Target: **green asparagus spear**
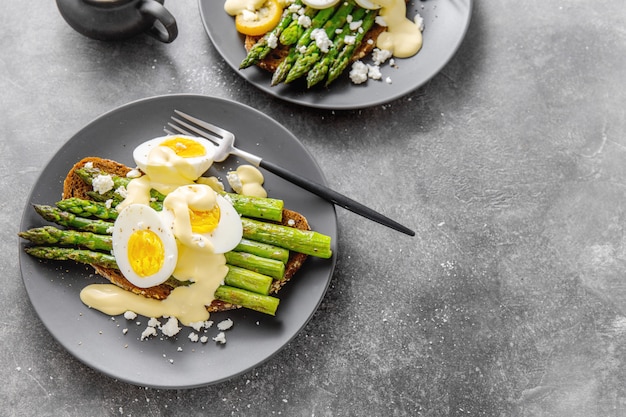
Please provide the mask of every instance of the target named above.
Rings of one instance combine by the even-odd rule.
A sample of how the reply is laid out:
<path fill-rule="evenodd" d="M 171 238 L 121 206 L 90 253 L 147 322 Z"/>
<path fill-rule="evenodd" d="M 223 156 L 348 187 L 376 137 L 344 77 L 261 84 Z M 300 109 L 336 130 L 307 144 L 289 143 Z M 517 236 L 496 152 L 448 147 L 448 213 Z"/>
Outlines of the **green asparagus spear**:
<path fill-rule="evenodd" d="M 243 216 L 274 221 L 281 221 L 284 204 L 283 200 L 278 199 L 257 197 L 240 195 L 235 193 L 224 193 L 224 197 L 229 200 L 237 212 Z"/>
<path fill-rule="evenodd" d="M 243 268 L 269 276 L 275 279 L 282 279 L 285 271 L 285 264 L 282 262 L 277 260 L 265 258 L 247 253 L 239 252 L 229 252 L 224 254 L 227 264 L 238 266 Z"/>
<path fill-rule="evenodd" d="M 346 69 L 354 52 L 360 45 L 366 33 L 370 30 L 374 23 L 377 15 L 376 11 L 370 11 L 364 16 L 362 25 L 361 26 L 362 29 L 356 35 L 354 43 L 344 46 L 344 47 L 332 64 L 328 72 L 328 76 L 325 85 L 328 86 Z"/>
<path fill-rule="evenodd" d="M 37 258 L 62 261 L 69 260 L 84 264 L 97 265 L 105 267 L 118 269 L 114 256 L 100 252 L 90 250 L 86 250 L 71 248 L 64 248 L 48 246 L 36 246 L 25 248 L 25 252 Z"/>
<path fill-rule="evenodd" d="M 273 281 L 272 277 L 265 275 L 243 268 L 231 265 L 228 265 L 228 272 L 224 280 L 224 284 L 234 287 L 244 289 L 259 294 L 268 295 Z"/>
<path fill-rule="evenodd" d="M 318 232 L 302 230 L 291 227 L 268 223 L 260 222 L 252 219 L 242 218 L 243 232 L 244 238 L 274 245 L 290 250 L 322 258 L 329 258 L 332 256 L 331 243 L 331 238 Z"/>
<path fill-rule="evenodd" d="M 112 239 L 110 235 L 105 235 L 88 232 L 83 232 L 72 230 L 63 230 L 50 226 L 44 226 L 17 233 L 19 236 L 30 241 L 35 244 L 40 245 L 72 245 L 94 250 L 107 251 L 111 251 L 112 247 Z"/>
<path fill-rule="evenodd" d="M 256 42 L 248 52 L 245 58 L 240 64 L 239 68 L 244 69 L 256 64 L 267 56 L 272 49 L 270 39 L 276 39 L 280 36 L 282 31 L 288 27 L 292 21 L 292 13 L 287 9 L 285 9 L 281 18 L 277 26 L 271 31 L 267 33 Z M 297 3 L 300 4 L 299 0 Z"/>
<path fill-rule="evenodd" d="M 283 30 L 279 38 L 281 44 L 287 46 L 295 44 L 300 38 L 305 31 L 305 27 L 300 24 L 299 19 L 293 20 L 288 27 Z M 307 6 L 304 10 L 303 15 L 308 17 L 309 19 L 313 19 L 319 10 Z"/>
<path fill-rule="evenodd" d="M 238 245 L 232 250 L 238 252 L 244 252 L 266 258 L 273 259 L 286 263 L 289 257 L 289 250 L 276 246 L 254 241 L 247 239 L 242 239 Z"/>
<path fill-rule="evenodd" d="M 114 208 L 109 208 L 106 204 L 99 202 L 72 197 L 57 202 L 56 205 L 59 209 L 73 213 L 83 217 L 96 217 L 105 220 L 116 220 L 118 213 Z"/>
<path fill-rule="evenodd" d="M 332 46 L 328 52 L 322 56 L 307 73 L 307 87 L 310 88 L 324 80 L 330 68 L 330 64 L 337 56 L 340 50 L 344 47 L 346 36 L 350 35 L 354 32 L 351 28 L 351 24 L 354 22 L 359 22 L 368 11 L 368 9 L 356 6 L 353 12 L 351 21 L 346 21 L 340 33 L 335 38 Z"/>
<path fill-rule="evenodd" d="M 294 47 L 292 47 L 289 53 L 281 62 L 272 76 L 271 85 L 274 86 L 284 81 L 293 65 L 296 61 L 299 53 L 307 47 L 312 41 L 311 34 L 315 29 L 320 28 L 331 18 L 338 6 L 334 6 L 325 9 L 321 9 L 313 18 L 310 27 L 306 29 Z"/>
<path fill-rule="evenodd" d="M 278 298 L 270 296 L 258 294 L 249 291 L 229 286 L 223 285 L 218 287 L 215 293 L 215 298 L 235 305 L 239 305 L 263 313 L 274 316 L 280 301 Z"/>
<path fill-rule="evenodd" d="M 300 53 L 286 77 L 284 82 L 289 83 L 305 75 L 315 64 L 321 57 L 323 52 L 320 47 L 317 41 L 310 43 L 304 53 Z M 353 1 L 342 2 L 341 5 L 333 15 L 331 19 L 326 22 L 320 30 L 324 31 L 327 38 L 330 40 L 334 38 L 338 29 L 344 26 L 348 16 L 354 7 Z"/>
<path fill-rule="evenodd" d="M 35 211 L 42 216 L 45 220 L 81 231 L 91 232 L 106 235 L 110 235 L 113 230 L 113 222 L 110 222 L 98 219 L 92 219 L 84 218 L 48 205 L 41 205 L 35 204 L 34 207 Z"/>

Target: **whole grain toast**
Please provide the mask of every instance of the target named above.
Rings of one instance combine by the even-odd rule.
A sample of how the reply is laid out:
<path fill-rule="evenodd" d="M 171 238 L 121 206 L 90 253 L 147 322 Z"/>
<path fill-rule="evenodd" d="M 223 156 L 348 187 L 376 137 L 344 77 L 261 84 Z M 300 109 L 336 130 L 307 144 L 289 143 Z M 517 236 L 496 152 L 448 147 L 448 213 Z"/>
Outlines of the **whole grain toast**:
<path fill-rule="evenodd" d="M 85 199 L 90 199 L 88 193 L 94 190 L 76 174 L 76 170 L 89 164 L 98 169 L 111 175 L 126 176 L 131 168 L 112 160 L 95 157 L 86 157 L 72 167 L 65 178 L 63 186 L 63 198 L 75 197 Z M 170 285 L 162 284 L 148 288 L 139 288 L 128 281 L 119 270 L 96 265 L 92 265 L 96 273 L 107 279 L 112 283 L 128 291 L 151 298 L 162 300 L 166 298 L 174 288 Z M 294 252 L 290 252 L 289 260 L 285 266 L 285 271 L 282 280 L 274 280 L 270 290 L 270 294 L 276 294 L 296 273 L 300 269 L 307 258 L 305 254 Z M 282 224 L 304 230 L 311 230 L 307 220 L 302 214 L 283 208 Z M 210 312 L 224 311 L 241 307 L 215 299 L 206 309 Z"/>
<path fill-rule="evenodd" d="M 352 56 L 349 62 L 353 62 L 363 58 L 373 50 L 376 44 L 376 41 L 379 35 L 386 30 L 386 28 L 377 24 L 375 24 L 366 34 L 363 39 L 363 40 Z M 286 57 L 289 52 L 289 48 L 283 45 L 279 45 L 271 51 L 264 59 L 257 63 L 259 67 L 270 72 L 275 72 L 281 61 Z M 250 50 L 262 36 L 248 36 L 245 37 L 244 44 L 246 51 Z"/>

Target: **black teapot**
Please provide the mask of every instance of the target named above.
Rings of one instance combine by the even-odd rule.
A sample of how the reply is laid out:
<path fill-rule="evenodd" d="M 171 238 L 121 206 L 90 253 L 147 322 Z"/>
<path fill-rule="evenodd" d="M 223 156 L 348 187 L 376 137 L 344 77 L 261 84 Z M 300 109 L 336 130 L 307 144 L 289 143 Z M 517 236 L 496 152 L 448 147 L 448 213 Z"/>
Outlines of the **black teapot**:
<path fill-rule="evenodd" d="M 147 33 L 162 42 L 171 43 L 178 35 L 177 23 L 172 14 L 163 6 L 164 0 L 56 0 L 57 6 L 61 14 L 70 26 L 83 35 L 94 39 L 110 41 L 127 39 L 142 33 Z"/>

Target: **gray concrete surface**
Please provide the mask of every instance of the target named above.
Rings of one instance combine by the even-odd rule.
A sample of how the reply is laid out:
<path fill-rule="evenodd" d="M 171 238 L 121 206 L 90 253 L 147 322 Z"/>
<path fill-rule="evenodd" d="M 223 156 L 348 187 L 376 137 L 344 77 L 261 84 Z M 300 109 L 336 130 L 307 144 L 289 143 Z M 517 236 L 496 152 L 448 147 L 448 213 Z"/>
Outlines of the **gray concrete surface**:
<path fill-rule="evenodd" d="M 624 230 L 626 191 L 626 9 L 622 1 L 477 1 L 468 35 L 452 61 L 425 86 L 390 104 L 356 111 L 315 110 L 284 103 L 251 87 L 224 63 L 204 31 L 195 0 L 166 2 L 178 21 L 181 35 L 169 46 L 143 36 L 124 43 L 105 44 L 78 36 L 60 17 L 53 2 L 5 2 L 0 17 L 0 109 L 3 131 L 0 146 L 0 241 L 1 377 L 2 416 L 278 415 L 289 416 L 626 416 L 626 235 Z M 20 278 L 17 234 L 27 196 L 42 168 L 73 133 L 104 112 L 134 100 L 154 95 L 190 92 L 237 100 L 265 112 L 299 137 L 321 165 L 331 186 L 366 202 L 416 229 L 417 237 L 409 238 L 340 210 L 337 265 L 330 289 L 313 319 L 289 345 L 269 361 L 250 372 L 218 385 L 174 392 L 119 383 L 79 363 L 54 341 L 35 314 Z"/>

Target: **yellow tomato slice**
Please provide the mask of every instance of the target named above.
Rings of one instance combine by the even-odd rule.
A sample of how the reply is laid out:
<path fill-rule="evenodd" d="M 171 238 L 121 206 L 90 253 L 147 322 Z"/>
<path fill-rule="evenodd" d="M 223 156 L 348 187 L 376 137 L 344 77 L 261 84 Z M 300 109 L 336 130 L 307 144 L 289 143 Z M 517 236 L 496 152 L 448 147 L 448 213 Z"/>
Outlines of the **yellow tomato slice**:
<path fill-rule="evenodd" d="M 235 21 L 237 31 L 246 35 L 257 36 L 262 35 L 270 31 L 279 23 L 282 15 L 282 8 L 277 0 L 267 0 L 260 9 L 254 12 L 246 11 L 237 15 Z"/>

